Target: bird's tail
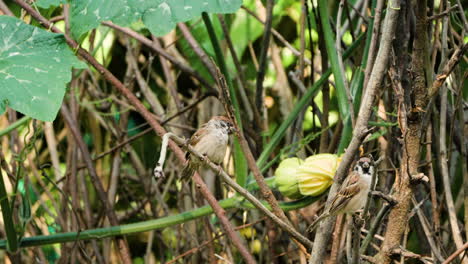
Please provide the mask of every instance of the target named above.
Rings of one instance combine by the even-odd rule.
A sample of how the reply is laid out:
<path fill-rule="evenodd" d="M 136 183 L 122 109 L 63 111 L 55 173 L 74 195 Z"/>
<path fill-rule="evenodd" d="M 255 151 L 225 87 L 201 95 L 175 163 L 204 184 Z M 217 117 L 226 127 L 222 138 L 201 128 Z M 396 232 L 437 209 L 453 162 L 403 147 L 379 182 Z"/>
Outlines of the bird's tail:
<path fill-rule="evenodd" d="M 181 181 L 187 181 L 192 177 L 194 173 L 198 168 L 198 166 L 192 162 L 188 161 L 183 170 L 180 177 Z"/>
<path fill-rule="evenodd" d="M 326 212 L 321 215 L 307 228 L 307 232 L 311 232 L 313 231 L 319 226 L 320 222 L 330 216 L 330 213 Z"/>

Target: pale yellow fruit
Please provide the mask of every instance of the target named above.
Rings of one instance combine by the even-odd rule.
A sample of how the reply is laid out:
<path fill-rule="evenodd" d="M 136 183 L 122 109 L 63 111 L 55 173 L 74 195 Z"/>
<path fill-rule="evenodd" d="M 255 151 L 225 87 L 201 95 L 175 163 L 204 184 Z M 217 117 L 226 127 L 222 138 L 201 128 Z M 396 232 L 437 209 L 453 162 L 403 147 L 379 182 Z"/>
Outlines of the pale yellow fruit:
<path fill-rule="evenodd" d="M 298 158 L 289 158 L 282 161 L 275 172 L 275 179 L 277 187 L 284 196 L 295 199 L 305 196 L 316 196 L 321 194 L 328 189 L 333 182 L 333 178 L 335 174 L 341 158 L 334 154 L 318 154 L 308 157 L 305 161 Z"/>

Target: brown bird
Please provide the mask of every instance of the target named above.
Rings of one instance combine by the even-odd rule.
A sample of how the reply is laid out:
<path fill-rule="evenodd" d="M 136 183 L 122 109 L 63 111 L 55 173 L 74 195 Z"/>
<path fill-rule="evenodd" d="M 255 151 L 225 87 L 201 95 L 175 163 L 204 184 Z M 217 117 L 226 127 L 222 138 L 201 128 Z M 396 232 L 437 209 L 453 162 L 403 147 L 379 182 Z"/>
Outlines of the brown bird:
<path fill-rule="evenodd" d="M 211 161 L 219 165 L 223 161 L 229 140 L 229 136 L 235 130 L 232 122 L 226 116 L 214 116 L 193 134 L 188 143 L 199 153 L 206 156 Z M 186 157 L 187 161 L 181 175 L 181 180 L 186 180 L 192 176 L 202 163 L 197 157 L 192 157 L 188 151 Z"/>
<path fill-rule="evenodd" d="M 374 173 L 374 162 L 372 157 L 361 157 L 357 162 L 353 169 L 346 178 L 335 195 L 329 207 L 308 227 L 307 231 L 312 232 L 318 225 L 321 221 L 328 217 L 344 213 L 353 213 L 363 208 L 367 200 L 368 194 L 370 190 L 372 177 Z"/>

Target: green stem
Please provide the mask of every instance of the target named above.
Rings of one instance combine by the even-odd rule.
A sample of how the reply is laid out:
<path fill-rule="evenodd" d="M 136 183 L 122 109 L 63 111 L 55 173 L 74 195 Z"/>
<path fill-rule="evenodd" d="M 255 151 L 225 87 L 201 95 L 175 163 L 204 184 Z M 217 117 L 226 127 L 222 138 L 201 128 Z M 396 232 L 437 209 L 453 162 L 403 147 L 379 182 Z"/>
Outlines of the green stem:
<path fill-rule="evenodd" d="M 96 239 L 100 239 L 114 236 L 125 235 L 159 229 L 182 223 L 209 215 L 214 212 L 210 206 L 204 206 L 199 208 L 176 215 L 166 217 L 152 220 L 117 226 L 93 229 L 76 232 L 59 233 L 57 234 L 45 236 L 37 236 L 25 238 L 21 241 L 21 247 L 26 247 L 39 246 L 51 244 L 69 242 L 81 240 Z M 234 197 L 220 201 L 220 205 L 225 209 L 235 208 L 238 203 L 238 198 Z M 5 240 L 0 240 L 0 249 L 4 249 L 6 245 Z"/>
<path fill-rule="evenodd" d="M 308 105 L 313 95 L 315 95 L 318 90 L 328 79 L 332 72 L 329 68 L 325 73 L 322 74 L 321 78 L 310 87 L 294 106 L 289 115 L 285 120 L 275 132 L 270 141 L 265 147 L 258 160 L 257 161 L 258 165 L 262 170 L 268 159 L 270 155 L 273 151 L 278 145 L 283 137 L 285 135 L 286 131 L 298 116 L 301 111 Z M 359 45 L 364 36 L 362 33 L 356 40 L 348 49 L 343 55 L 344 59 L 348 58 L 351 54 Z"/>
<path fill-rule="evenodd" d="M 32 119 L 28 116 L 25 116 L 23 117 L 12 124 L 6 128 L 0 131 L 0 137 L 4 136 L 4 135 L 8 134 L 13 130 L 25 124 Z"/>
<path fill-rule="evenodd" d="M 160 229 L 193 220 L 212 214 L 214 210 L 209 206 L 204 206 L 196 209 L 175 215 L 157 219 L 112 227 L 92 229 L 79 232 L 72 232 L 62 233 L 46 236 L 38 236 L 23 238 L 21 242 L 21 247 L 25 247 L 40 246 L 58 243 L 73 242 L 73 241 L 95 239 L 100 239 L 108 237 L 126 235 L 141 232 L 143 232 Z M 219 202 L 222 208 L 227 209 L 242 207 L 249 209 L 253 209 L 255 208 L 250 202 L 242 201 L 242 197 L 237 196 L 226 199 Z M 286 211 L 295 210 L 307 206 L 321 197 L 307 197 L 302 199 L 290 202 L 284 202 L 280 203 L 280 207 Z M 0 249 L 5 249 L 8 241 L 0 240 Z"/>
<path fill-rule="evenodd" d="M 335 45 L 335 41 L 333 36 L 333 32 L 329 22 L 328 5 L 328 0 L 319 0 L 319 4 L 318 6 L 325 44 L 328 57 L 330 61 L 331 67 L 334 77 L 335 81 L 335 85 L 337 92 L 338 103 L 338 107 L 341 117 L 344 119 L 349 116 L 350 112 L 344 80 L 345 76 L 343 76 L 339 65 L 338 56 Z M 338 20 L 337 23 L 341 23 Z"/>
<path fill-rule="evenodd" d="M 13 222 L 12 215 L 6 190 L 2 171 L 0 168 L 0 204 L 2 212 L 3 220 L 7 239 L 6 243 L 3 239 L 3 244 L 9 252 L 16 252 L 18 249 L 18 242 L 16 234 L 15 227 Z"/>
<path fill-rule="evenodd" d="M 214 29 L 209 16 L 206 12 L 202 12 L 202 17 L 204 22 L 212 44 L 214 50 L 216 55 L 216 60 L 221 72 L 225 77 L 229 90 L 229 92 L 235 112 L 235 117 L 240 129 L 242 129 L 242 121 L 240 115 L 240 108 L 239 104 L 234 87 L 227 68 L 223 53 L 221 49 Z M 237 138 L 234 138 L 234 162 L 236 174 L 236 179 L 237 183 L 243 187 L 245 187 L 247 180 L 247 170 L 248 166 L 240 145 Z M 217 76 L 212 76 L 215 78 Z"/>

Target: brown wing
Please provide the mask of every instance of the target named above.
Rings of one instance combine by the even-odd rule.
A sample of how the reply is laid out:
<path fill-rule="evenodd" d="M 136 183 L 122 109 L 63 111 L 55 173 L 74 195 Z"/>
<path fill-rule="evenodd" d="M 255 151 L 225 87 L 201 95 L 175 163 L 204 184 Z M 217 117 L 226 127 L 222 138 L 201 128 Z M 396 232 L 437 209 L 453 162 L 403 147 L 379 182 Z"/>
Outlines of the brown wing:
<path fill-rule="evenodd" d="M 197 130 L 192 136 L 189 141 L 189 143 L 191 146 L 195 146 L 200 140 L 204 134 L 206 130 L 202 128 Z"/>
<path fill-rule="evenodd" d="M 206 130 L 202 128 L 204 128 L 206 124 L 204 124 L 201 128 L 196 131 L 191 137 L 188 143 L 190 145 L 193 147 L 197 144 L 206 132 Z M 190 157 L 190 153 L 188 151 L 185 158 L 188 159 Z"/>
<path fill-rule="evenodd" d="M 360 191 L 359 180 L 360 178 L 358 172 L 353 171 L 349 175 L 344 181 L 339 192 L 336 195 L 331 204 L 329 212 L 332 216 L 337 213 L 347 205 L 352 197 L 353 197 Z"/>

